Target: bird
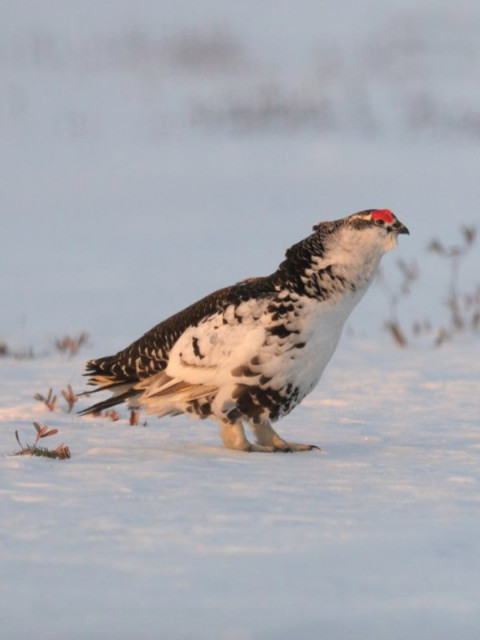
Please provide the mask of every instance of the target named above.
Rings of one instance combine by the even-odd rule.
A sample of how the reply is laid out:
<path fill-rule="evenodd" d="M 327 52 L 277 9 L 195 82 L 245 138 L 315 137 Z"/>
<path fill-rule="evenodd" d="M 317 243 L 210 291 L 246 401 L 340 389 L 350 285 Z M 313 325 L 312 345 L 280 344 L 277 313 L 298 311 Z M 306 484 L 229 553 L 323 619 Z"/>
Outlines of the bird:
<path fill-rule="evenodd" d="M 86 394 L 107 390 L 112 396 L 83 410 L 82 415 L 96 413 L 125 402 L 132 409 L 140 409 L 160 417 L 188 414 L 201 419 L 212 418 L 219 422 L 221 439 L 227 448 L 249 452 L 292 452 L 319 449 L 316 445 L 291 442 L 281 437 L 271 425 L 292 411 L 317 385 L 338 344 L 347 318 L 364 295 L 377 273 L 382 256 L 397 245 L 398 236 L 410 232 L 389 209 L 367 209 L 339 219 L 321 222 L 313 227 L 313 233 L 289 248 L 276 271 L 269 276 L 249 278 L 210 294 L 156 325 L 137 340 L 116 354 L 87 361 L 85 375 L 93 389 Z M 244 424 L 249 426 L 255 438 L 254 443 L 247 439 Z"/>

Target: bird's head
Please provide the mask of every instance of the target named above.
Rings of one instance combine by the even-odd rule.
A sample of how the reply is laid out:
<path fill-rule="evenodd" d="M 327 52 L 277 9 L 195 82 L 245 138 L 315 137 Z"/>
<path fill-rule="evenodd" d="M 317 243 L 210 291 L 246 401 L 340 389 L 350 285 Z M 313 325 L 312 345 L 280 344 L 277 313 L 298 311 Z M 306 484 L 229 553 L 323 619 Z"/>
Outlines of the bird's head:
<path fill-rule="evenodd" d="M 389 209 L 371 209 L 355 213 L 345 218 L 329 223 L 321 223 L 313 228 L 319 236 L 335 238 L 334 245 L 338 242 L 349 251 L 356 247 L 383 253 L 395 248 L 399 234 L 409 234 L 407 227 L 401 223 Z"/>
<path fill-rule="evenodd" d="M 394 248 L 397 243 L 397 238 L 399 234 L 409 234 L 409 231 L 405 225 L 399 221 L 395 215 L 388 209 L 374 209 L 362 211 L 345 218 L 345 227 L 356 231 L 360 233 L 358 238 L 360 242 L 364 241 L 378 243 L 381 249 L 385 252 Z"/>
<path fill-rule="evenodd" d="M 298 275 L 304 287 L 306 278 L 311 278 L 312 274 L 323 272 L 335 266 L 337 278 L 339 274 L 345 281 L 349 280 L 356 285 L 368 283 L 376 271 L 384 253 L 394 248 L 399 234 L 409 234 L 408 230 L 389 209 L 369 209 L 338 220 L 321 222 L 313 227 L 314 233 L 289 248 L 286 253 L 286 259 L 281 263 L 278 272 L 281 276 L 293 279 Z"/>

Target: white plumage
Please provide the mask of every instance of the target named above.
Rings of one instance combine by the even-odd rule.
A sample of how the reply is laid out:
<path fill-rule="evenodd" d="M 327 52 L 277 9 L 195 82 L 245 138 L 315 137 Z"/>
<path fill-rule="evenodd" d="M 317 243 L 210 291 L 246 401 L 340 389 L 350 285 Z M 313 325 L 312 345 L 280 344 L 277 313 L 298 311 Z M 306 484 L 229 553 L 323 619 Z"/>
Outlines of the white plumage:
<path fill-rule="evenodd" d="M 273 429 L 271 423 L 292 410 L 316 385 L 335 350 L 346 320 L 373 280 L 383 254 L 395 246 L 398 234 L 409 232 L 389 210 L 368 210 L 331 222 L 319 223 L 309 237 L 290 248 L 278 270 L 269 277 L 250 279 L 212 294 L 156 326 L 127 348 L 113 356 L 90 361 L 87 366 L 91 384 L 112 392 L 114 397 L 89 407 L 84 413 L 94 412 L 124 401 L 158 416 L 191 413 L 201 418 L 212 417 L 220 422 L 223 441 L 227 447 L 251 451 L 278 451 L 307 450 L 317 447 L 284 441 Z M 245 437 L 243 422 L 248 422 L 258 441 L 252 445 Z"/>

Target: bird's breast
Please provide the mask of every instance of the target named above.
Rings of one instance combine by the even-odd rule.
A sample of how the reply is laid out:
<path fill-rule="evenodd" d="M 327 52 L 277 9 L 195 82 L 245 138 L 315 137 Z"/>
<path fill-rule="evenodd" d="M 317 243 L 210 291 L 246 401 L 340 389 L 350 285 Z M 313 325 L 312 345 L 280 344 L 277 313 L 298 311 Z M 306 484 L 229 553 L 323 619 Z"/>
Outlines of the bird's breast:
<path fill-rule="evenodd" d="M 267 329 L 267 336 L 258 357 L 264 379 L 268 379 L 271 387 L 277 390 L 293 383 L 299 390 L 299 401 L 314 388 L 337 347 L 345 323 L 356 303 L 357 294 L 353 294 L 333 304 L 328 302 L 320 302 L 305 298 L 298 301 L 293 312 L 284 317 L 281 323 Z"/>

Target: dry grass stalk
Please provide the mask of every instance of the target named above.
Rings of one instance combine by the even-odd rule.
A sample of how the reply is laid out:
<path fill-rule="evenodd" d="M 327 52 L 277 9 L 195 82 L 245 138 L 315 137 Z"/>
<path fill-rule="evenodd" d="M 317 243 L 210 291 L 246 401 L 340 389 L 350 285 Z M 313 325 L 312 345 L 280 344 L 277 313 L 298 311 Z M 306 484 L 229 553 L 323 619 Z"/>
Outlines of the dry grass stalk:
<path fill-rule="evenodd" d="M 439 239 L 435 239 L 427 246 L 427 250 L 449 261 L 450 271 L 449 291 L 446 301 L 446 305 L 450 313 L 450 326 L 446 328 L 441 328 L 435 341 L 435 345 L 439 346 L 454 335 L 469 328 L 474 331 L 478 329 L 480 321 L 480 286 L 471 294 L 462 295 L 459 288 L 459 274 L 461 262 L 474 246 L 477 236 L 477 229 L 472 226 L 461 226 L 462 244 L 446 246 Z"/>
<path fill-rule="evenodd" d="M 54 389 L 50 388 L 46 397 L 39 393 L 34 394 L 34 399 L 44 403 L 49 410 L 53 412 L 56 408 L 57 396 L 53 396 L 53 390 Z"/>
<path fill-rule="evenodd" d="M 88 333 L 82 331 L 77 337 L 73 337 L 69 335 L 65 335 L 62 339 L 55 340 L 55 346 L 59 352 L 63 353 L 67 353 L 71 357 L 77 354 L 80 348 L 88 343 Z"/>
<path fill-rule="evenodd" d="M 66 389 L 62 389 L 62 394 L 67 403 L 68 409 L 68 413 L 72 413 L 71 412 L 75 404 L 78 400 L 78 398 L 74 393 L 70 384 L 68 384 Z"/>
<path fill-rule="evenodd" d="M 407 346 L 410 336 L 417 337 L 434 334 L 433 343 L 437 347 L 454 338 L 457 334 L 469 331 L 476 332 L 480 331 L 480 283 L 471 291 L 466 293 L 461 291 L 460 269 L 462 262 L 473 247 L 477 239 L 477 229 L 472 226 L 461 226 L 461 243 L 447 245 L 438 239 L 433 239 L 427 247 L 427 251 L 435 254 L 448 263 L 450 272 L 447 281 L 447 293 L 444 304 L 448 310 L 449 319 L 445 326 L 433 327 L 431 322 L 427 319 L 422 321 L 415 320 L 410 331 L 406 333 L 402 328 L 398 314 L 398 306 L 402 298 L 410 293 L 412 285 L 419 277 L 419 269 L 415 263 L 409 264 L 401 260 L 397 262 L 402 278 L 401 283 L 393 290 L 389 282 L 381 273 L 379 280 L 386 294 L 389 305 L 389 316 L 384 326 L 392 336 L 396 344 L 401 347 Z"/>
<path fill-rule="evenodd" d="M 407 346 L 407 340 L 398 322 L 394 320 L 390 320 L 385 323 L 385 326 L 392 336 L 395 342 L 399 347 L 403 348 Z"/>
<path fill-rule="evenodd" d="M 407 347 L 408 341 L 405 333 L 402 329 L 398 314 L 398 307 L 400 300 L 410 294 L 413 283 L 418 279 L 420 274 L 418 266 L 415 262 L 409 264 L 402 260 L 398 260 L 397 265 L 402 278 L 399 289 L 396 291 L 392 290 L 390 284 L 381 272 L 379 280 L 386 294 L 389 306 L 389 318 L 385 323 L 385 328 L 389 331 L 397 345 L 402 348 Z"/>

